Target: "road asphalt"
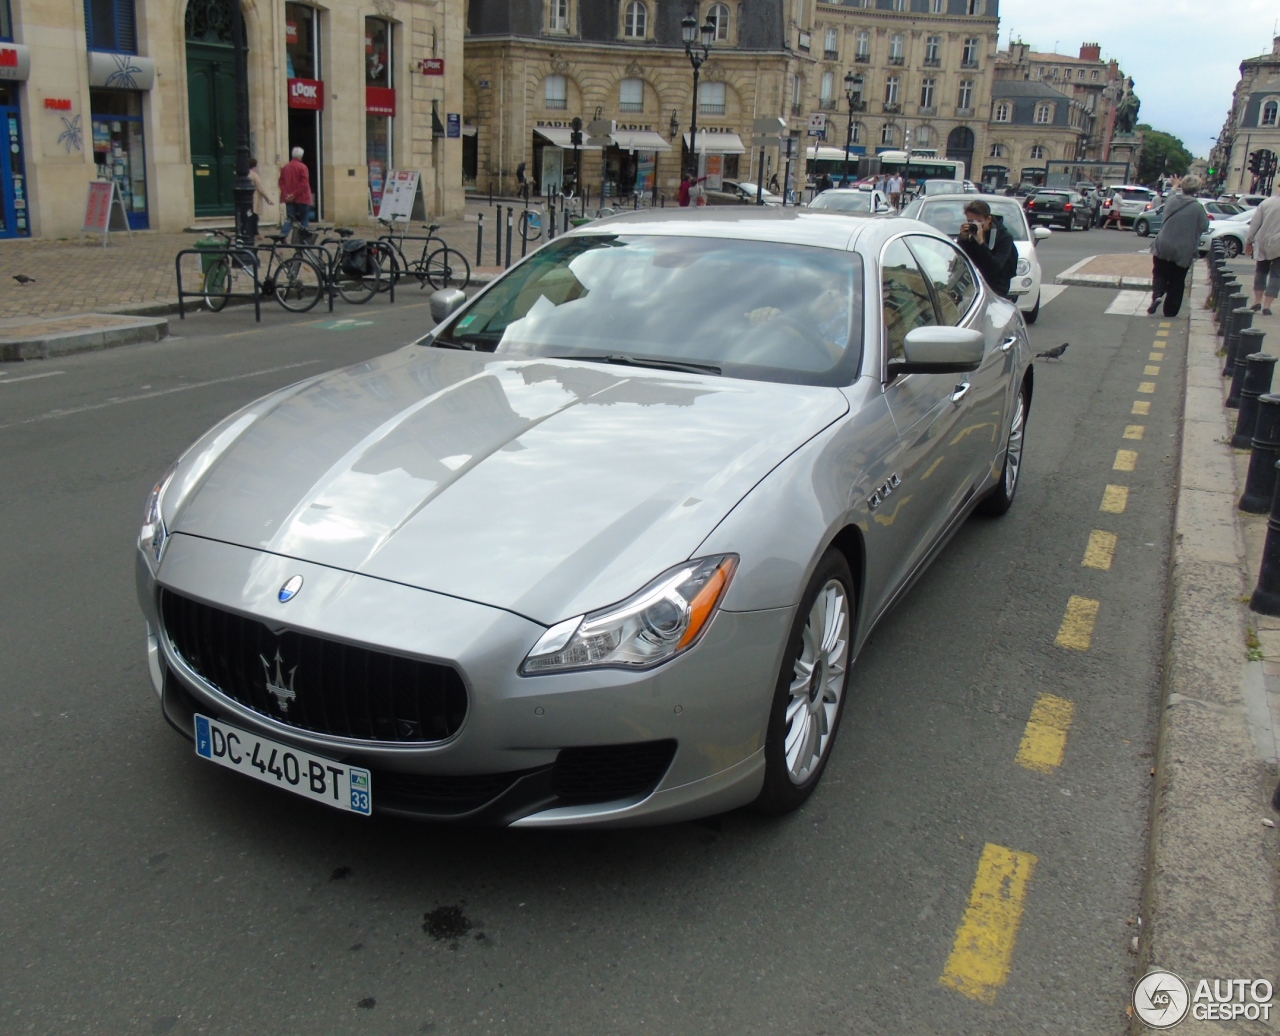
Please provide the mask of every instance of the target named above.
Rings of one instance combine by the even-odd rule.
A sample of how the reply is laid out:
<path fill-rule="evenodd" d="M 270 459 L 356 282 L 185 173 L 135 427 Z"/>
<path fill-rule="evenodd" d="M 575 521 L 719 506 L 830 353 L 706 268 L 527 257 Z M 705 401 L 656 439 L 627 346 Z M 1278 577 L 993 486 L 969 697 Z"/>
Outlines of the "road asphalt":
<path fill-rule="evenodd" d="M 1269 781 L 1232 694 L 1246 672 L 1243 554 L 1229 534 L 1194 555 L 1194 532 L 1235 528 L 1230 514 L 1196 517 L 1184 496 L 1190 473 L 1233 464 L 1211 452 L 1223 420 L 1204 392 L 1183 398 L 1189 354 L 1193 389 L 1208 379 L 1204 325 L 1148 318 L 1125 292 L 1075 286 L 1050 290 L 1032 338 L 1038 350 L 1071 342 L 1062 360 L 1038 362 L 1022 487 L 1008 517 L 970 521 L 867 645 L 824 786 L 802 812 L 778 822 L 743 813 L 655 830 L 576 834 L 457 829 L 340 815 L 203 764 L 160 717 L 146 674 L 131 558 L 143 494 L 176 453 L 228 411 L 297 378 L 376 355 L 430 328 L 425 299 L 306 315 L 196 314 L 161 342 L 26 364 L 0 364 L 0 518 L 11 531 L 0 551 L 10 607 L 0 663 L 0 772 L 8 778 L 0 840 L 6 867 L 0 927 L 10 958 L 0 982 L 1 1030 L 19 1032 L 1003 1033 L 1128 1031 L 1131 984 L 1150 964 L 1170 967 L 1185 979 L 1275 977 L 1275 832 L 1264 826 Z M 1139 247 L 1128 235 L 1075 234 L 1041 245 L 1047 280 L 1105 247 Z M 1253 1032 L 1245 1022 L 1193 1029 L 1187 1032 Z"/>

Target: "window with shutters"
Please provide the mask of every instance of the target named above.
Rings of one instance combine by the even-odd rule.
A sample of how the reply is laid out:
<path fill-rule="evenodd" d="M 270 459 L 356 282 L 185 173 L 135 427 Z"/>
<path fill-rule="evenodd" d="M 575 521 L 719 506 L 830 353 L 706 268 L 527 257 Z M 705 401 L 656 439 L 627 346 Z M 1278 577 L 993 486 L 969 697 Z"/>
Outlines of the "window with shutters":
<path fill-rule="evenodd" d="M 619 89 L 619 101 L 620 111 L 626 113 L 638 113 L 644 111 L 644 81 L 637 78 L 628 78 L 621 81 Z"/>
<path fill-rule="evenodd" d="M 91 50 L 137 54 L 137 32 L 134 0 L 84 0 L 87 46 Z"/>

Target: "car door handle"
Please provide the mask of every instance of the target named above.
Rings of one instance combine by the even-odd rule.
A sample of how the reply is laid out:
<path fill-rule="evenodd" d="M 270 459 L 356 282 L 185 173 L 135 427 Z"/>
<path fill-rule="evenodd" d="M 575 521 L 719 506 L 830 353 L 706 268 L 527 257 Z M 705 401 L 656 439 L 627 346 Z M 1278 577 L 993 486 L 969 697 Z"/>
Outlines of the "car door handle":
<path fill-rule="evenodd" d="M 1016 335 L 1011 335 L 1004 339 L 1001 344 L 1001 350 L 1006 352 L 1015 345 L 1018 339 Z"/>
<path fill-rule="evenodd" d="M 966 382 L 956 385 L 954 390 L 950 397 L 951 402 L 958 405 L 962 401 L 969 391 L 971 386 L 970 382 Z"/>

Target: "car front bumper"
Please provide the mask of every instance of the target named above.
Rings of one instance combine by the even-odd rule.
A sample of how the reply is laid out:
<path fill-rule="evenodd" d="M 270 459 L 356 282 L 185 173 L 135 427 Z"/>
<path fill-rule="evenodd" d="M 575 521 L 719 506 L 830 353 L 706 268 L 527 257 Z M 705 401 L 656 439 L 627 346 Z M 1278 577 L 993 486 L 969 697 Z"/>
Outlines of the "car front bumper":
<path fill-rule="evenodd" d="M 763 780 L 763 743 L 792 609 L 718 613 L 696 647 L 666 664 L 642 673 L 611 668 L 522 678 L 516 670 L 545 627 L 511 612 L 399 584 L 208 540 L 176 534 L 169 542 L 158 573 L 139 551 L 137 589 L 146 620 L 149 672 L 168 721 L 187 737 L 193 736 L 193 714 L 199 712 L 307 751 L 371 770 L 375 811 L 432 819 L 529 826 L 608 826 L 675 821 L 724 811 L 753 801 Z M 456 732 L 438 742 L 373 741 L 299 729 L 273 707 L 256 709 L 223 692 L 189 664 L 164 628 L 159 594 L 164 590 L 236 617 L 255 619 L 277 635 L 285 630 L 403 658 L 453 666 L 467 689 L 467 712 Z M 671 744 L 670 760 L 646 787 L 612 798 L 564 792 L 559 775 L 569 757 L 625 766 L 627 752 L 660 742 Z M 277 600 L 279 588 L 294 575 L 303 575 L 303 590 L 287 604 Z M 436 789 L 475 789 L 444 804 Z M 249 667 L 246 680 L 266 678 Z"/>

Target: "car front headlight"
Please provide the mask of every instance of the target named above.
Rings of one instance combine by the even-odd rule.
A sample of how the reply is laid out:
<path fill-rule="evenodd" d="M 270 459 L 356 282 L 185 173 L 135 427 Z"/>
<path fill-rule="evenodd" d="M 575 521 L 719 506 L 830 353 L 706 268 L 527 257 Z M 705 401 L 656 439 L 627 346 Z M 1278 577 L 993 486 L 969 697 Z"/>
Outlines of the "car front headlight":
<path fill-rule="evenodd" d="M 561 622 L 545 631 L 518 670 L 522 676 L 595 668 L 647 669 L 665 662 L 694 646 L 709 624 L 735 572 L 738 561 L 737 555 L 720 555 L 687 561 L 665 572 L 633 596 L 615 605 Z"/>
<path fill-rule="evenodd" d="M 145 506 L 143 521 L 139 536 L 139 546 L 155 564 L 159 564 L 169 535 L 161 511 L 165 491 L 171 482 L 176 471 L 175 463 L 160 478 L 149 493 Z"/>
<path fill-rule="evenodd" d="M 1017 262 L 1016 275 L 1021 276 L 1027 275 L 1030 271 L 1030 264 L 1027 258 L 1019 258 Z"/>

